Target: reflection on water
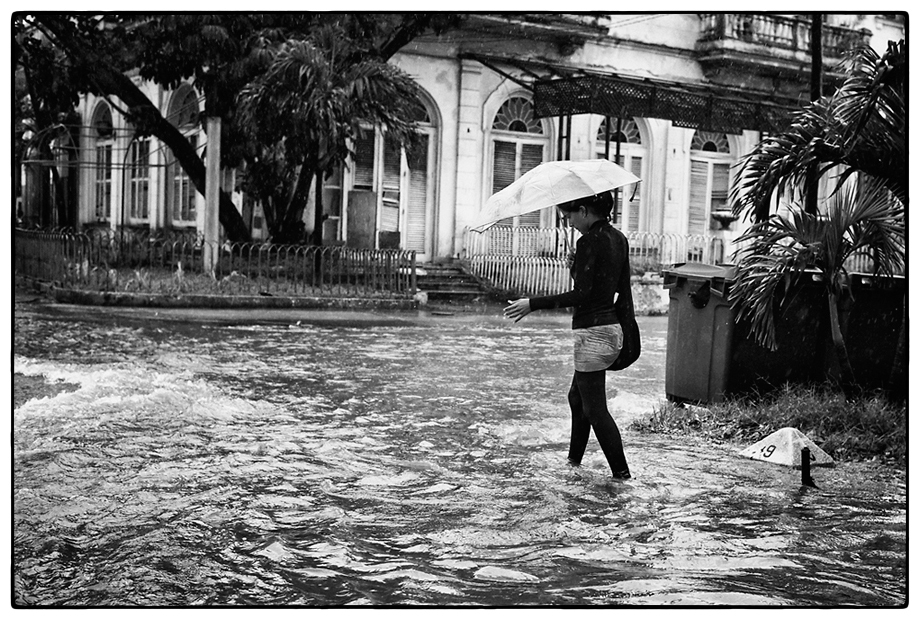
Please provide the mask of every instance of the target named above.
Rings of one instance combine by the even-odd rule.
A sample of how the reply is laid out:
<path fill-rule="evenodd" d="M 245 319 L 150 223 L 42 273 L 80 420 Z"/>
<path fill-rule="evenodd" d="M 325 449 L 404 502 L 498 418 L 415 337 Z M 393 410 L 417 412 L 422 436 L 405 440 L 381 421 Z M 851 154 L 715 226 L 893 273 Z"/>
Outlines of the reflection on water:
<path fill-rule="evenodd" d="M 78 389 L 26 403 L 14 412 L 14 591 L 17 604 L 52 605 L 703 605 L 896 605 L 906 602 L 906 490 L 903 474 L 860 463 L 814 471 L 821 489 L 800 490 L 796 472 L 736 457 L 734 448 L 635 433 L 622 425 L 662 401 L 666 319 L 642 319 L 645 352 L 636 367 L 610 377 L 610 405 L 621 427 L 634 479 L 624 483 L 609 481 L 603 456 L 593 439 L 581 469 L 566 466 L 568 416 L 565 395 L 572 371 L 565 318 L 534 316 L 514 327 L 493 316 L 436 319 L 407 313 L 353 323 L 234 325 L 125 320 L 124 316 L 49 313 L 43 308 L 16 308 L 15 371 L 76 384 Z"/>

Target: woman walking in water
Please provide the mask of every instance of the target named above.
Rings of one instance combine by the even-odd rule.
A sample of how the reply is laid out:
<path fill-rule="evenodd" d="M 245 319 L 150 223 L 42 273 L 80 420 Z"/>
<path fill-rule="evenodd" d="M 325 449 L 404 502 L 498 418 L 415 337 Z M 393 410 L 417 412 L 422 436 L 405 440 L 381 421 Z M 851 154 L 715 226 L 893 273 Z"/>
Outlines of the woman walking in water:
<path fill-rule="evenodd" d="M 570 291 L 552 296 L 524 298 L 511 302 L 504 310 L 504 316 L 516 322 L 534 310 L 574 307 L 572 320 L 575 372 L 567 398 L 573 415 L 568 460 L 574 466 L 580 465 L 592 427 L 615 479 L 631 478 L 618 428 L 608 410 L 605 386 L 606 369 L 616 360 L 623 343 L 623 332 L 614 307 L 614 294 L 630 286 L 630 272 L 626 237 L 609 223 L 613 201 L 610 191 L 557 205 L 560 215 L 582 234 L 577 242 L 572 271 L 575 286 Z"/>

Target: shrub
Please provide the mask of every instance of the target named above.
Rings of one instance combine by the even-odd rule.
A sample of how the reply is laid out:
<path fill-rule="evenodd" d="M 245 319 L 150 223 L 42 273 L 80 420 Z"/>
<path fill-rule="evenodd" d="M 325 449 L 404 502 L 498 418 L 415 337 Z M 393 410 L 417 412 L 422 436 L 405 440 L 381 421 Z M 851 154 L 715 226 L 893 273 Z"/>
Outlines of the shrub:
<path fill-rule="evenodd" d="M 906 407 L 888 402 L 882 394 L 866 394 L 849 401 L 835 389 L 825 386 L 787 386 L 770 393 L 736 398 L 704 407 L 662 404 L 646 417 L 631 424 L 631 429 L 654 433 L 675 433 L 701 435 L 718 442 L 731 441 L 746 445 L 754 442 L 783 427 L 796 427 L 837 460 L 875 459 L 905 465 L 907 452 Z"/>

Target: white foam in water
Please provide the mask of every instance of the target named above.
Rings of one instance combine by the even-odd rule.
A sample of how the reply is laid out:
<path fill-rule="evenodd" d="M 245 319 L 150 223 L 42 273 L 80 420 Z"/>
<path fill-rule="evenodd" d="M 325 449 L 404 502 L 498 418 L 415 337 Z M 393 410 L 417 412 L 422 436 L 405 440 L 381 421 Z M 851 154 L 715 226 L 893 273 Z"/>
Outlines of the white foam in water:
<path fill-rule="evenodd" d="M 53 431 L 80 430 L 105 424 L 109 426 L 130 426 L 134 422 L 153 420 L 160 421 L 169 429 L 190 421 L 197 425 L 265 417 L 267 404 L 229 396 L 209 383 L 183 370 L 175 373 L 150 370 L 141 365 L 83 365 L 58 362 L 45 362 L 16 356 L 14 364 L 15 372 L 30 376 L 42 376 L 51 383 L 76 384 L 77 390 L 66 390 L 53 396 L 31 398 L 14 411 L 17 422 L 39 420 Z M 277 415 L 277 409 L 271 408 L 273 417 Z"/>
<path fill-rule="evenodd" d="M 124 603 L 354 605 L 525 605 L 753 604 L 802 600 L 814 605 L 890 605 L 902 600 L 906 485 L 874 464 L 818 474 L 821 489 L 801 494 L 796 472 L 749 461 L 718 445 L 627 430 L 629 419 L 652 411 L 663 397 L 663 382 L 648 371 L 664 367 L 664 350 L 643 342 L 644 360 L 624 373 L 608 376 L 608 406 L 623 435 L 633 480 L 614 480 L 593 434 L 581 467 L 567 465 L 570 417 L 566 396 L 571 380 L 570 345 L 560 335 L 566 318 L 549 328 L 408 327 L 404 329 L 196 328 L 151 342 L 138 335 L 126 350 L 112 343 L 113 363 L 80 364 L 15 357 L 15 371 L 77 386 L 15 408 L 13 429 L 18 587 L 34 594 L 34 605 L 116 606 Z M 54 320 L 45 334 L 72 337 L 69 349 L 82 349 L 85 327 Z M 30 346 L 30 353 L 53 353 L 58 360 L 89 361 L 79 352 L 60 351 L 52 341 Z M 103 575 L 73 575 L 74 560 L 94 563 Z"/>
<path fill-rule="evenodd" d="M 368 486 L 380 486 L 384 487 L 397 486 L 402 486 L 418 480 L 420 475 L 418 473 L 408 472 L 395 475 L 375 475 L 363 477 L 357 481 L 357 485 Z"/>
<path fill-rule="evenodd" d="M 637 394 L 626 391 L 621 391 L 616 394 L 616 396 L 608 398 L 608 408 L 612 416 L 616 419 L 619 424 L 623 424 L 619 419 L 624 416 L 627 421 L 636 417 L 645 415 L 650 413 L 657 407 L 662 398 Z"/>
<path fill-rule="evenodd" d="M 488 580 L 510 582 L 538 582 L 539 578 L 535 576 L 521 571 L 508 569 L 495 566 L 484 566 L 474 573 L 475 578 L 483 580 Z"/>
<path fill-rule="evenodd" d="M 490 432 L 506 443 L 521 446 L 535 446 L 556 443 L 567 439 L 570 420 L 567 416 L 556 418 L 547 418 L 531 421 L 525 418 L 519 418 L 512 421 L 504 422 L 493 426 Z"/>

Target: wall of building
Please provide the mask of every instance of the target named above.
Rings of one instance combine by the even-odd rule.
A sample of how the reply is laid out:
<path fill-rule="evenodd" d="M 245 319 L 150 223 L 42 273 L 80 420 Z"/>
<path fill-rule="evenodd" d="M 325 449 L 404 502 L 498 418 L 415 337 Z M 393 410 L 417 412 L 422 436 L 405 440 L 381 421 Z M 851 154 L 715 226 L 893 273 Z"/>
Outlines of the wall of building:
<path fill-rule="evenodd" d="M 525 87 L 475 60 L 458 58 L 462 51 L 475 51 L 512 59 L 535 59 L 565 67 L 680 82 L 702 83 L 706 80 L 693 52 L 700 30 L 696 14 L 611 15 L 607 23 L 607 36 L 598 36 L 572 48 L 561 47 L 549 40 L 501 37 L 494 33 L 460 32 L 441 37 L 421 38 L 393 57 L 392 62 L 416 80 L 433 106 L 437 128 L 433 203 L 430 216 L 431 249 L 435 258 L 459 257 L 467 226 L 472 223 L 491 191 L 491 124 L 496 111 L 512 95 L 530 96 Z M 644 232 L 686 234 L 688 226 L 691 142 L 694 132 L 660 119 L 640 119 L 640 125 L 647 164 L 643 181 L 644 211 L 641 221 Z M 112 107 L 113 123 L 116 129 L 110 217 L 105 226 L 142 225 L 123 213 L 125 186 L 124 161 L 130 138 L 118 108 Z M 169 189 L 166 166 L 167 152 L 154 137 L 151 146 L 149 227 L 159 229 L 170 226 L 166 197 Z M 602 119 L 599 115 L 578 115 L 572 118 L 571 159 L 595 158 L 597 129 Z M 862 16 L 860 24 L 873 29 L 873 45 L 882 52 L 890 39 L 903 38 L 903 26 L 896 21 L 875 16 Z M 81 138 L 81 161 L 90 163 L 95 158 L 91 124 L 98 97 L 86 96 L 79 107 L 85 126 Z M 80 213 L 82 222 L 93 225 L 94 169 L 86 166 L 80 170 Z M 747 131 L 729 138 L 735 160 L 757 144 L 759 133 Z M 542 121 L 547 142 L 546 159 L 555 159 L 558 131 L 556 118 Z M 165 114 L 173 94 L 146 83 L 141 87 Z M 732 239 L 744 228 L 738 221 L 725 230 L 714 230 L 710 233 L 725 239 L 730 251 Z M 312 228 L 312 202 L 304 212 L 308 231 Z M 198 193 L 196 203 L 200 222 L 204 209 L 203 198 Z M 225 190 L 232 190 L 233 173 L 225 174 Z M 238 207 L 244 205 L 241 194 L 232 195 Z"/>

